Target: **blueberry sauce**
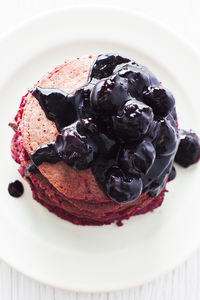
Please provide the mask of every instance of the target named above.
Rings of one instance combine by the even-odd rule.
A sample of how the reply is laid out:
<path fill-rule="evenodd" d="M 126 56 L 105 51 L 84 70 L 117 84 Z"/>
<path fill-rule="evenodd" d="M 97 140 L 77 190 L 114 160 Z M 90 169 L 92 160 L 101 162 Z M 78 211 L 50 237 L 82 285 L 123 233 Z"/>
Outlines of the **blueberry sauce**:
<path fill-rule="evenodd" d="M 168 180 L 168 182 L 174 180 L 176 176 L 176 170 L 174 166 L 173 165 L 169 175 Z"/>
<path fill-rule="evenodd" d="M 193 131 L 179 130 L 180 141 L 179 145 L 178 150 L 175 157 L 175 161 L 182 166 L 186 168 L 195 163 L 199 160 L 200 156 L 200 144 L 198 136 L 193 132 Z"/>
<path fill-rule="evenodd" d="M 16 180 L 12 182 L 8 185 L 8 191 L 11 196 L 15 197 L 19 197 L 23 194 L 24 190 L 23 185 L 19 180 Z"/>
<path fill-rule="evenodd" d="M 54 121 L 59 132 L 65 127 L 77 120 L 77 116 L 76 111 L 73 104 L 73 97 L 67 96 L 64 92 L 53 89 L 42 89 L 38 87 L 34 89 L 33 94 L 38 101 L 39 101 L 40 105 L 45 113 L 46 116 L 49 120 Z"/>
<path fill-rule="evenodd" d="M 162 86 L 156 77 L 145 67 L 128 58 L 112 54 L 106 54 L 98 56 L 91 69 L 87 84 L 76 91 L 73 96 L 56 89 L 45 89 L 37 86 L 32 92 L 35 97 L 39 102 L 48 119 L 54 121 L 59 133 L 55 142 L 39 146 L 31 156 L 31 163 L 28 168 L 28 172 L 35 172 L 38 166 L 43 162 L 55 163 L 59 161 L 63 161 L 76 170 L 91 168 L 98 184 L 107 195 L 117 203 L 127 203 L 135 200 L 143 193 L 147 193 L 152 197 L 158 195 L 165 185 L 171 171 L 178 143 L 175 102 L 174 98 L 170 91 Z"/>

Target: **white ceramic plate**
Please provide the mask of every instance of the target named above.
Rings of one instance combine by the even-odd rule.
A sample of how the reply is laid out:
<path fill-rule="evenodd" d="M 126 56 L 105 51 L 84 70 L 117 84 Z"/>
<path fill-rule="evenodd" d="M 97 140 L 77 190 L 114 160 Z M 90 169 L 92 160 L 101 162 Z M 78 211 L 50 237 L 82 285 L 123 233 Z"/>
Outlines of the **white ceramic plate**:
<path fill-rule="evenodd" d="M 186 170 L 177 167 L 177 178 L 167 186 L 169 190 L 161 207 L 152 213 L 135 217 L 125 222 L 123 228 L 112 225 L 99 227 L 77 226 L 62 220 L 52 214 L 32 199 L 31 193 L 28 186 L 24 181 L 25 193 L 21 198 L 17 199 L 10 197 L 7 191 L 8 183 L 12 180 L 20 177 L 17 172 L 17 165 L 12 161 L 9 150 L 12 131 L 7 125 L 17 110 L 22 95 L 46 72 L 69 57 L 115 51 L 131 57 L 137 61 L 146 65 L 159 77 L 162 82 L 172 90 L 176 98 L 180 123 L 182 127 L 198 129 L 199 103 L 199 94 L 196 94 L 196 89 L 199 85 L 199 78 L 200 60 L 196 53 L 184 42 L 158 24 L 139 15 L 121 10 L 108 8 L 86 8 L 82 7 L 53 12 L 33 19 L 0 40 L 0 60 L 1 70 L 0 75 L 1 115 L 0 119 L 1 131 L 1 145 L 0 150 L 1 164 L 0 183 L 1 187 L 0 202 L 0 257 L 15 268 L 33 278 L 53 286 L 79 291 L 110 291 L 138 285 L 150 280 L 175 266 L 184 259 L 198 246 L 199 238 L 200 220 L 199 216 L 200 200 L 198 194 L 198 187 L 199 166 L 195 165 Z"/>

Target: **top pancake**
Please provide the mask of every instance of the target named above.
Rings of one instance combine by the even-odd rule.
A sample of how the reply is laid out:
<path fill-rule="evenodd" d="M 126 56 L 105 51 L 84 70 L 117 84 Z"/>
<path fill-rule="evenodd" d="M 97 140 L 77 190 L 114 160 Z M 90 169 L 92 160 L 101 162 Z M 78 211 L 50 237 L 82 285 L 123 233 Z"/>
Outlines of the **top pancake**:
<path fill-rule="evenodd" d="M 47 163 L 42 163 L 39 167 L 41 174 L 60 192 L 68 198 L 91 200 L 110 201 L 110 200 L 102 191 L 97 184 L 95 179 L 90 169 L 76 171 L 63 162 L 62 161 L 55 164 Z M 40 145 L 49 143 L 55 141 L 58 133 L 55 123 L 47 119 L 37 99 L 30 93 L 27 97 L 22 119 L 21 130 L 23 138 L 23 143 L 24 147 L 29 154 L 32 154 L 35 149 Z M 88 77 L 91 66 L 94 62 L 95 56 L 90 56 L 88 57 L 83 57 L 66 61 L 65 63 L 57 67 L 51 72 L 45 75 L 36 85 L 45 88 L 56 88 L 68 93 L 75 93 L 75 91 L 86 84 L 88 80 Z"/>

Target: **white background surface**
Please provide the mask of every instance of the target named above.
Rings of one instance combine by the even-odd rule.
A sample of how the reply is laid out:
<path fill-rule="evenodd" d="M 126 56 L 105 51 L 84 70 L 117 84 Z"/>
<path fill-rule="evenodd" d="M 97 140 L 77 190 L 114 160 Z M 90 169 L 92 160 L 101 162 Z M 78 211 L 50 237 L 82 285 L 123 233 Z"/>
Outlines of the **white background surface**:
<path fill-rule="evenodd" d="M 173 271 L 163 276 L 144 286 L 128 290 L 122 292 L 97 294 L 80 294 L 58 290 L 48 287 L 29 279 L 15 271 L 2 262 L 0 264 L 0 300 L 47 300 L 69 300 L 105 300 L 144 300 L 180 300 L 195 300 L 200 299 L 200 251 L 197 251 L 188 261 L 179 266 Z M 200 5 L 199 0 L 170 0 L 163 2 L 158 0 L 122 1 L 105 1 L 102 0 L 101 3 L 113 3 L 117 5 L 129 6 L 132 9 L 142 12 L 161 21 L 185 38 L 189 40 L 200 51 Z M 60 0 L 8 0 L 4 1 L 0 0 L 0 33 L 7 31 L 22 21 L 41 12 L 51 9 L 60 8 L 72 4 L 84 3 L 84 0 L 80 1 Z M 98 2 L 94 0 L 90 3 Z M 18 46 L 23 48 L 23 45 Z M 192 74 L 187 75 L 192 77 Z"/>

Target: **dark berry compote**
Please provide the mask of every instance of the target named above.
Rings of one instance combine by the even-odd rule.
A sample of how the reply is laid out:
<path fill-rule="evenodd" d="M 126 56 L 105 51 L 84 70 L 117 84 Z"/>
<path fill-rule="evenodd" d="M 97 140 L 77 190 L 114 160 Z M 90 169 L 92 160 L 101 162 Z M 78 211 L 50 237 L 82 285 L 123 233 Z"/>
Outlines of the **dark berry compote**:
<path fill-rule="evenodd" d="M 174 97 L 147 68 L 126 57 L 113 54 L 98 55 L 91 69 L 87 84 L 76 91 L 73 95 L 67 94 L 57 89 L 47 89 L 39 87 L 34 88 L 32 93 L 39 103 L 45 113 L 47 118 L 55 122 L 58 132 L 56 141 L 49 144 L 39 146 L 31 156 L 31 163 L 26 172 L 36 172 L 39 165 L 43 162 L 55 163 L 61 160 L 76 170 L 91 168 L 96 180 L 103 191 L 117 203 L 125 203 L 133 201 L 139 198 L 141 194 L 146 193 L 152 197 L 158 195 L 165 186 L 170 174 L 172 179 L 172 166 L 178 145 L 178 131 Z M 180 156 L 178 151 L 177 156 L 180 162 Z"/>
<path fill-rule="evenodd" d="M 188 131 L 184 130 L 179 130 L 180 141 L 179 145 L 178 150 L 175 157 L 175 161 L 181 165 L 182 166 L 186 168 L 195 163 L 198 162 L 198 161 L 200 157 L 200 148 L 199 139 L 196 133 L 195 134 L 192 130 Z"/>

